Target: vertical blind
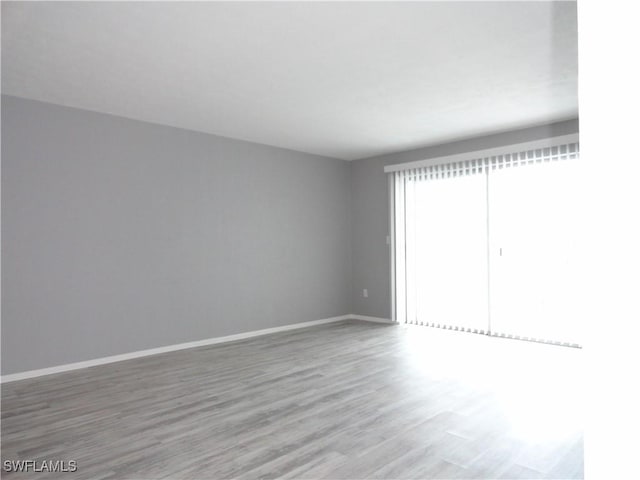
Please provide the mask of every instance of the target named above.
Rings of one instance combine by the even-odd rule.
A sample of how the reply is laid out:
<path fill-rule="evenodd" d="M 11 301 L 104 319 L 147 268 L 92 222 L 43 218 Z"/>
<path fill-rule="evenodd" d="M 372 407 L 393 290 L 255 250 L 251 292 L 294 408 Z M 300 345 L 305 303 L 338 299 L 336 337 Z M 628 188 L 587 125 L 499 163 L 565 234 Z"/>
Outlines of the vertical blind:
<path fill-rule="evenodd" d="M 544 167 L 579 158 L 579 143 L 573 142 L 542 148 L 536 148 L 447 163 L 396 169 L 390 173 L 393 241 L 392 252 L 393 317 L 399 322 L 555 343 L 575 344 L 576 337 L 567 331 L 554 338 L 554 327 L 543 330 L 539 321 L 532 329 L 511 327 L 507 321 L 491 326 L 497 311 L 507 317 L 514 312 L 502 307 L 498 296 L 510 296 L 505 288 L 513 278 L 498 280 L 495 273 L 510 271 L 501 266 L 503 247 L 491 241 L 492 233 L 505 231 L 510 226 L 496 225 L 497 219 L 509 223 L 509 218 L 517 218 L 520 203 L 516 197 L 500 198 L 501 183 L 510 182 L 512 189 L 518 180 L 525 188 L 518 195 L 527 199 L 534 195 L 545 195 L 546 178 L 551 178 Z M 519 179 L 500 173 L 516 168 L 531 175 Z M 526 251 L 519 256 L 512 253 L 510 259 L 527 258 Z M 541 178 L 539 184 L 526 184 L 532 178 Z M 511 202 L 515 211 L 507 215 Z M 524 286 L 534 280 L 525 278 Z M 543 172 L 538 177 L 533 172 Z M 533 192 L 538 187 L 544 191 Z M 536 226 L 533 218 L 531 228 Z"/>

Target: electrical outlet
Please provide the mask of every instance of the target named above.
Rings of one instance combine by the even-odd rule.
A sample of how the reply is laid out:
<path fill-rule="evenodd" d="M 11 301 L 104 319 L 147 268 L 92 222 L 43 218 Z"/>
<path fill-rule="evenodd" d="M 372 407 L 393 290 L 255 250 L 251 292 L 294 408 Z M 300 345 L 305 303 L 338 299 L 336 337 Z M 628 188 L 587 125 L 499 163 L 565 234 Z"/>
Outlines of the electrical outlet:
<path fill-rule="evenodd" d="M 367 289 L 363 289 L 363 296 L 364 298 L 368 298 L 368 291 Z"/>

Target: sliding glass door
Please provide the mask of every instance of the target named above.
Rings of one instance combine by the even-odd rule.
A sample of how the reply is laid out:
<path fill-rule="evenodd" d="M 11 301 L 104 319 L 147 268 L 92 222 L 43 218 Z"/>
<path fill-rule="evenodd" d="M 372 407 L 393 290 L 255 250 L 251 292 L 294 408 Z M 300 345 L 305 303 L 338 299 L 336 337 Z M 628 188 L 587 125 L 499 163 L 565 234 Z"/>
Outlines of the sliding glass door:
<path fill-rule="evenodd" d="M 577 268 L 575 255 L 578 229 L 575 224 L 576 213 L 580 207 L 574 189 L 580 163 L 576 161 L 538 163 L 521 168 L 511 168 L 492 171 L 490 176 L 489 201 L 490 208 L 491 314 L 491 329 L 493 333 L 547 341 L 566 342 L 580 344 L 580 319 L 576 313 L 580 301 L 576 296 L 579 280 L 576 276 Z"/>
<path fill-rule="evenodd" d="M 579 205 L 571 187 L 575 183 L 578 151 L 576 143 L 556 147 L 397 171 L 393 174 L 394 202 L 394 253 L 395 317 L 402 322 L 536 340 L 575 344 L 580 344 L 580 325 L 574 307 L 578 299 L 575 275 L 577 270 L 573 256 L 576 229 L 572 223 Z"/>
<path fill-rule="evenodd" d="M 410 288 L 414 289 L 407 298 L 407 319 L 412 323 L 423 323 L 474 331 L 485 331 L 487 327 L 488 303 L 487 291 L 486 228 L 486 174 L 426 179 L 417 176 L 409 177 L 406 184 L 407 206 L 406 210 L 408 234 L 406 240 L 407 253 L 406 262 Z"/>

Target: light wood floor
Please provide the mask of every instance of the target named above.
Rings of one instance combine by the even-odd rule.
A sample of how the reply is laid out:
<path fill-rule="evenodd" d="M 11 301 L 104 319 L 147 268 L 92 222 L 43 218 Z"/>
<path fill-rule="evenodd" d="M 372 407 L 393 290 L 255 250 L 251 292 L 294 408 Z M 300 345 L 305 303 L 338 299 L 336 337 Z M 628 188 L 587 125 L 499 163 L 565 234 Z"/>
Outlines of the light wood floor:
<path fill-rule="evenodd" d="M 77 460 L 78 471 L 72 474 L 3 473 L 4 478 L 288 478 L 583 478 L 581 415 L 581 350 L 420 327 L 383 325 L 349 321 L 235 342 L 169 353 L 8 384 L 2 386 L 2 459 Z"/>

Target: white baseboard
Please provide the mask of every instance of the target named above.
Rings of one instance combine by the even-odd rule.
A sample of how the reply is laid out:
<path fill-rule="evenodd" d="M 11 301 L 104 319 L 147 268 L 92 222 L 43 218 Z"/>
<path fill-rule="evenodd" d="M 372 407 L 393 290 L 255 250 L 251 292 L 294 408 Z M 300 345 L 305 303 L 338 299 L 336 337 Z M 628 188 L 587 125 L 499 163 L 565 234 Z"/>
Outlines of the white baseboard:
<path fill-rule="evenodd" d="M 235 341 L 268 334 L 309 327 L 346 320 L 359 320 L 378 323 L 393 324 L 391 320 L 384 318 L 350 314 L 340 316 L 270 328 L 246 332 L 225 336 L 171 345 L 89 360 L 11 374 L 0 376 L 0 383 L 5 383 L 85 368 L 158 354 L 203 346 Z"/>
<path fill-rule="evenodd" d="M 350 316 L 349 314 L 350 319 L 359 320 L 370 322 L 378 323 L 391 324 L 395 324 L 398 322 L 394 322 L 390 319 L 379 317 L 375 317 L 355 314 L 351 314 Z"/>
<path fill-rule="evenodd" d="M 4 375 L 0 377 L 0 383 L 5 383 L 42 376 L 106 364 L 163 353 L 221 343 L 230 342 L 268 334 L 303 328 L 351 319 L 353 315 L 344 315 L 329 318 L 293 324 L 230 335 L 171 345 L 100 358 L 45 368 Z"/>

